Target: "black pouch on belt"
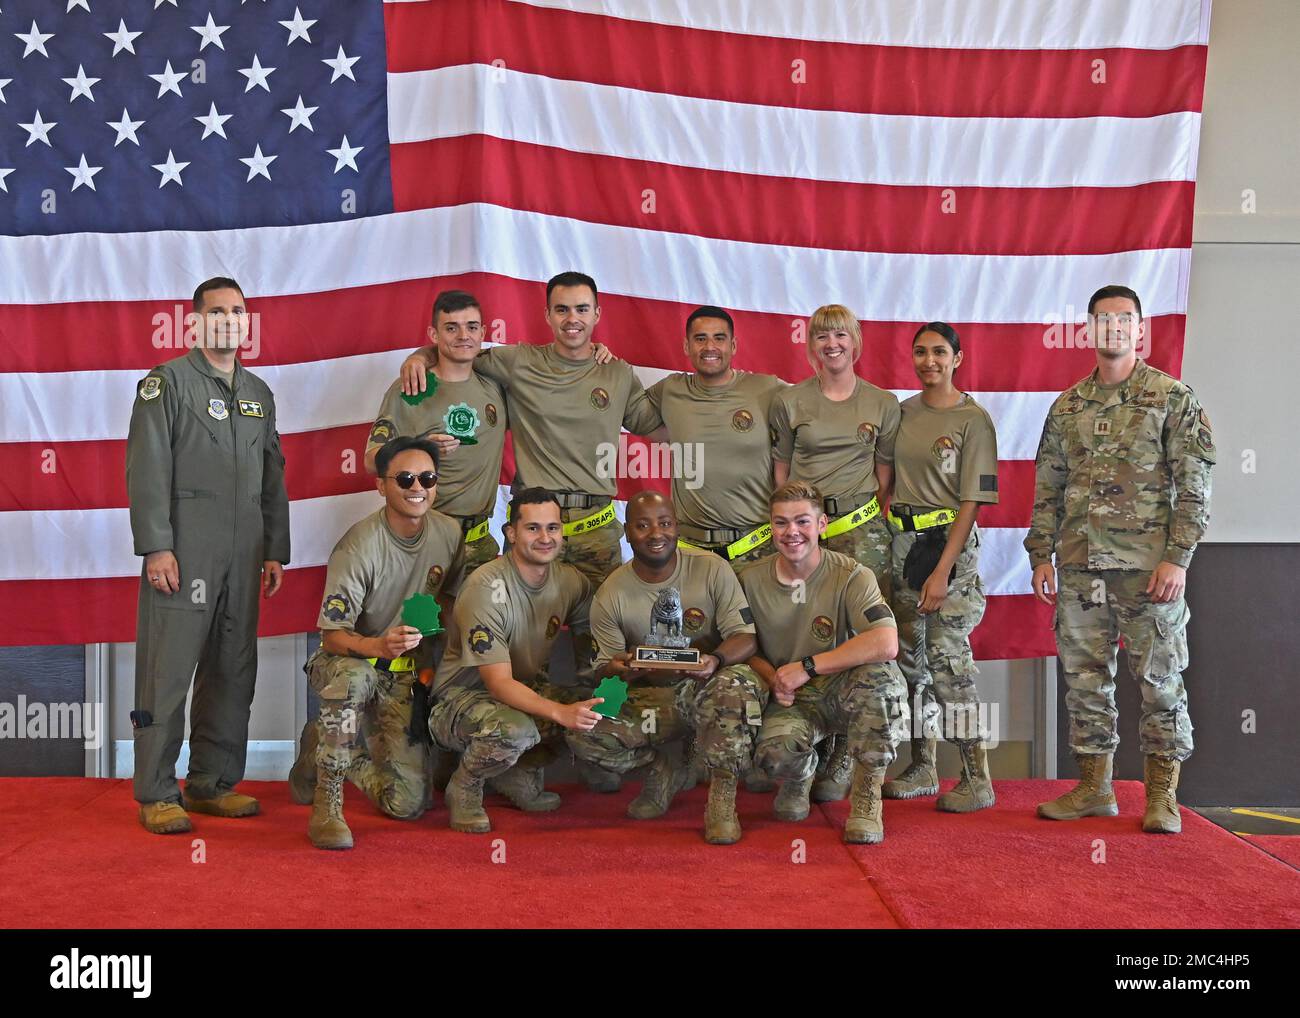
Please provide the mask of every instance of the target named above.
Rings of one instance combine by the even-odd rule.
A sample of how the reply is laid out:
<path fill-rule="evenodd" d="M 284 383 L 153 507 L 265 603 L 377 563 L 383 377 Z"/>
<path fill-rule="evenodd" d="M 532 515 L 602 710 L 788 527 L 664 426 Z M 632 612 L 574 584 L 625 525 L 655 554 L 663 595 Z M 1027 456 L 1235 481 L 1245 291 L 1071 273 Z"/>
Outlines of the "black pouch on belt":
<path fill-rule="evenodd" d="M 905 559 L 903 567 L 903 576 L 910 589 L 920 591 L 925 582 L 937 567 L 947 541 L 948 526 L 933 528 L 919 532 Z M 955 576 L 956 566 L 954 565 L 949 578 L 949 584 Z"/>
<path fill-rule="evenodd" d="M 418 676 L 412 687 L 412 704 L 411 715 L 407 733 L 409 744 L 414 745 L 422 744 L 431 745 L 433 741 L 428 722 L 432 706 L 429 687 Z"/>

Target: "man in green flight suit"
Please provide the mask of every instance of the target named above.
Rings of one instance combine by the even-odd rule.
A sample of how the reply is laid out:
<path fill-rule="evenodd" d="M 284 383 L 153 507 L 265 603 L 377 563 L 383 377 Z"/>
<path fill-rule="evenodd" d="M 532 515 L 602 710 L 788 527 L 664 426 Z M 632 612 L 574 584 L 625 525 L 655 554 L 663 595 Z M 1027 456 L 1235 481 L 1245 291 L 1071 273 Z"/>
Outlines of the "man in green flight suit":
<path fill-rule="evenodd" d="M 290 554 L 289 511 L 273 394 L 267 384 L 241 365 L 237 355 L 250 325 L 243 291 L 233 279 L 218 277 L 202 282 L 194 292 L 192 324 L 200 339 L 191 351 L 155 368 L 139 383 L 127 441 L 127 487 L 135 553 L 144 557 L 138 607 L 134 711 L 135 793 L 143 826 L 155 834 L 190 831 L 189 811 L 227 817 L 251 816 L 259 811 L 257 800 L 233 790 L 244 775 L 250 707 L 256 678 L 259 592 L 270 598 L 279 590 Z M 185 705 L 192 675 L 195 681 L 190 713 L 190 761 L 183 806 L 174 771 L 184 736 Z"/>

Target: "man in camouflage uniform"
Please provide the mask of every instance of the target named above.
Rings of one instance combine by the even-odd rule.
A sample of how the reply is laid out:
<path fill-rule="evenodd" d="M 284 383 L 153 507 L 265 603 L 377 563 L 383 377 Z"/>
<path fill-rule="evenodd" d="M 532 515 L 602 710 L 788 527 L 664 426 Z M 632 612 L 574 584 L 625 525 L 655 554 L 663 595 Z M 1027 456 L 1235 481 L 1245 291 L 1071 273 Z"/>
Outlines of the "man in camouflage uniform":
<path fill-rule="evenodd" d="M 460 754 L 460 763 L 445 789 L 451 828 L 465 833 L 486 833 L 492 826 L 483 806 L 484 787 L 489 781 L 521 810 L 552 811 L 561 803 L 558 794 L 544 791 L 542 769 L 525 754 L 558 729 L 589 731 L 600 717 L 590 709 L 603 700 L 594 697 L 570 703 L 558 702 L 542 676 L 561 626 L 570 626 L 580 655 L 591 658 L 589 627 L 590 581 L 573 567 L 558 561 L 564 540 L 560 508 L 553 494 L 541 488 L 519 490 L 511 503 L 511 517 L 505 528 L 509 548 L 503 556 L 479 569 L 465 582 L 455 605 L 445 653 L 435 673 L 434 692 L 437 701 L 429 719 L 429 729 L 437 745 Z"/>
<path fill-rule="evenodd" d="M 884 838 L 881 786 L 899 743 L 908 737 L 907 685 L 893 659 L 899 650 L 895 620 L 871 571 L 845 555 L 819 547 L 819 537 L 828 523 L 820 490 L 797 480 L 779 487 L 771 496 L 772 533 L 779 554 L 742 570 L 740 579 L 755 618 L 761 654 L 749 662 L 773 691 L 774 701 L 766 708 L 754 763 L 783 782 L 773 807 L 776 818 L 798 822 L 808 817 L 818 741 L 829 732 L 847 732 L 848 751 L 855 764 L 850 795 L 852 808 L 842 837 L 848 843 L 878 843 Z"/>
<path fill-rule="evenodd" d="M 134 705 L 135 791 L 142 826 L 154 834 L 191 831 L 189 811 L 224 817 L 248 817 L 260 811 L 257 799 L 234 791 L 245 770 L 249 716 L 257 671 L 257 633 L 260 592 L 269 598 L 279 590 L 290 551 L 289 514 L 274 397 L 266 383 L 242 366 L 237 356 L 250 322 L 241 288 L 233 279 L 217 276 L 198 285 L 192 302 L 203 340 L 189 352 L 153 369 L 139 384 L 131 416 L 126 455 L 127 487 L 134 551 L 144 558 L 139 592 Z M 185 733 L 186 699 L 192 680 L 190 762 L 183 807 L 174 769 Z"/>
<path fill-rule="evenodd" d="M 320 697 L 320 715 L 303 737 L 299 756 L 289 776 L 293 799 L 314 804 L 307 832 L 314 846 L 324 849 L 351 849 L 354 840 L 343 816 L 343 780 L 350 776 L 380 810 L 397 819 L 413 819 L 425 811 L 429 757 L 424 740 L 410 730 L 418 669 L 431 664 L 432 648 L 424 641 L 420 630 L 404 623 L 404 602 L 414 594 L 429 594 L 448 606 L 464 572 L 460 529 L 453 520 L 431 508 L 436 486 L 437 448 L 431 441 L 407 437 L 396 439 L 382 447 L 377 457 L 377 487 L 386 504 L 350 528 L 331 552 L 320 616 L 321 646 L 305 666 L 312 687 Z M 368 731 L 371 753 L 358 752 L 357 731 Z"/>
<path fill-rule="evenodd" d="M 773 485 L 772 445 L 767 424 L 772 396 L 787 384 L 775 376 L 742 371 L 731 366 L 737 347 L 733 319 L 727 311 L 714 305 L 696 308 L 687 319 L 683 349 L 695 371 L 670 375 L 646 389 L 649 400 L 662 417 L 673 452 L 672 499 L 679 518 L 680 543 L 719 554 L 738 572 L 742 566 L 773 553 L 766 501 Z M 774 786 L 762 772 L 753 769 L 743 776 L 746 787 L 753 792 L 771 791 Z M 697 773 L 704 764 L 696 757 Z"/>
<path fill-rule="evenodd" d="M 1141 689 L 1143 705 L 1139 726 L 1146 792 L 1143 831 L 1175 833 L 1182 829 L 1175 795 L 1182 762 L 1192 752 L 1192 731 L 1181 673 L 1189 661 L 1185 629 L 1190 616 L 1184 600 L 1186 569 L 1208 525 L 1212 467 L 1216 457 L 1210 421 L 1190 387 L 1136 357 L 1146 330 L 1137 293 L 1116 284 L 1098 289 L 1089 302 L 1090 330 L 1097 349 L 1098 369 L 1057 398 L 1048 413 L 1036 459 L 1036 497 L 1031 527 L 1024 543 L 1034 569 L 1032 586 L 1038 599 L 1056 606 L 1057 644 L 1066 679 L 1071 743 L 1082 777 L 1073 790 L 1037 808 L 1040 816 L 1057 820 L 1119 813 L 1111 785 L 1114 750 L 1118 744 L 1114 690 L 1117 636 L 1123 639 L 1130 668 Z"/>
<path fill-rule="evenodd" d="M 438 352 L 438 362 L 430 368 L 437 381 L 436 391 L 428 395 L 406 396 L 399 378 L 386 391 L 365 450 L 366 467 L 373 472 L 375 454 L 382 445 L 398 436 L 424 436 L 437 444 L 441 454 L 435 509 L 455 519 L 463 531 L 466 576 L 498 555 L 500 548 L 487 523 L 496 503 L 508 417 L 505 396 L 498 384 L 472 368 L 482 346 L 482 313 L 476 298 L 462 290 L 440 292 L 435 300 L 428 337 Z"/>
<path fill-rule="evenodd" d="M 575 756 L 621 775 L 649 763 L 642 792 L 627 808 L 630 818 L 645 819 L 662 815 L 685 782 L 688 768 L 672 764 L 667 749 L 693 732 L 697 751 L 712 774 L 705 818 L 705 839 L 712 844 L 732 844 L 742 837 L 735 806 L 736 778 L 751 767 L 754 742 L 769 690 L 748 663 L 756 649 L 752 617 L 734 572 L 716 555 L 691 548 L 679 548 L 677 522 L 672 502 L 656 491 L 642 491 L 627 501 L 625 532 L 634 558 L 614 572 L 592 599 L 591 629 L 596 645 L 597 675 L 619 675 L 629 683 L 628 699 L 617 718 L 603 718 L 593 729 L 567 736 Z M 676 593 L 682 635 L 701 651 L 701 669 L 686 672 L 632 667 L 633 647 L 647 644 L 654 612 L 669 590 Z"/>

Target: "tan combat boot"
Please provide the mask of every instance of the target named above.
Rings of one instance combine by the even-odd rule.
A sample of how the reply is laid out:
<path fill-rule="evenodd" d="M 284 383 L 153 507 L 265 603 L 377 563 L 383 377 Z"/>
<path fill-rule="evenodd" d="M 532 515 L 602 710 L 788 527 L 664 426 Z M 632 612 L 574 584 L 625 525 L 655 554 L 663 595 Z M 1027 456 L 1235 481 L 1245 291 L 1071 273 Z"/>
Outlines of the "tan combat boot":
<path fill-rule="evenodd" d="M 712 773 L 705 816 L 705 841 L 710 844 L 724 845 L 736 843 L 741 839 L 742 831 L 736 811 L 735 801 L 737 782 L 736 774 L 716 768 Z"/>
<path fill-rule="evenodd" d="M 673 765 L 665 749 L 657 749 L 654 758 L 646 770 L 641 793 L 628 805 L 626 816 L 635 819 L 651 819 L 661 816 L 668 810 L 674 797 L 684 785 L 688 775 L 688 768 Z"/>
<path fill-rule="evenodd" d="M 472 777 L 466 773 L 462 763 L 449 780 L 445 790 L 445 798 L 449 813 L 449 826 L 454 830 L 466 833 L 488 833 L 491 829 L 490 821 L 483 807 L 484 779 Z"/>
<path fill-rule="evenodd" d="M 299 750 L 288 777 L 289 790 L 292 801 L 300 805 L 310 805 L 313 801 L 317 773 L 316 752 L 319 741 L 318 721 L 310 720 L 305 725 L 300 737 Z"/>
<path fill-rule="evenodd" d="M 812 800 L 820 803 L 844 800 L 849 793 L 855 763 L 849 753 L 847 736 L 841 735 L 835 738 L 835 746 L 824 772 L 818 775 L 812 787 L 811 796 Z"/>
<path fill-rule="evenodd" d="M 1181 833 L 1181 819 L 1176 797 L 1176 793 L 1181 767 L 1181 763 L 1173 758 L 1146 756 L 1144 760 L 1144 780 L 1146 796 L 1146 807 L 1143 820 L 1143 831 L 1150 833 Z"/>
<path fill-rule="evenodd" d="M 962 762 L 962 773 L 958 784 L 948 792 L 939 796 L 936 805 L 939 811 L 965 813 L 991 807 L 995 804 L 995 796 L 988 770 L 986 750 L 982 742 L 974 740 L 962 740 L 957 743 Z"/>
<path fill-rule="evenodd" d="M 938 794 L 939 786 L 936 765 L 936 740 L 932 738 L 912 738 L 912 761 L 897 777 L 883 783 L 881 793 L 884 798 L 905 799 Z"/>
<path fill-rule="evenodd" d="M 313 808 L 308 827 L 309 838 L 315 847 L 323 849 L 349 849 L 353 847 L 353 837 L 343 817 L 343 787 L 346 773 L 342 768 L 332 769 L 320 764 L 313 796 Z"/>
<path fill-rule="evenodd" d="M 798 822 L 807 818 L 810 812 L 810 792 L 814 784 L 813 777 L 802 779 L 787 779 L 783 781 L 774 801 L 773 815 L 776 819 L 789 822 Z"/>
<path fill-rule="evenodd" d="M 161 801 L 140 805 L 139 814 L 141 825 L 151 833 L 160 834 L 182 833 L 192 831 L 192 824 L 186 812 L 179 803 L 168 801 Z"/>
<path fill-rule="evenodd" d="M 187 791 L 183 793 L 183 805 L 190 812 L 195 812 L 228 818 L 236 818 L 252 816 L 260 812 L 259 802 L 255 798 L 232 791 L 226 792 L 210 798 L 192 798 Z"/>
<path fill-rule="evenodd" d="M 518 809 L 528 812 L 548 812 L 557 809 L 561 803 L 561 798 L 557 793 L 543 790 L 543 769 L 539 767 L 524 767 L 517 763 L 507 771 L 487 781 L 488 788 L 506 797 Z"/>
<path fill-rule="evenodd" d="M 743 783 L 747 792 L 758 794 L 770 793 L 776 789 L 776 782 L 759 768 L 751 768 L 744 773 Z"/>
<path fill-rule="evenodd" d="M 851 810 L 843 834 L 843 842 L 853 844 L 876 844 L 884 841 L 882 786 L 885 769 L 870 770 L 856 763 L 850 791 Z"/>
<path fill-rule="evenodd" d="M 1074 788 L 1056 799 L 1039 805 L 1036 812 L 1039 817 L 1057 820 L 1071 820 L 1091 816 L 1117 816 L 1119 811 L 1112 787 L 1113 753 L 1100 754 L 1075 754 L 1080 773 L 1080 781 Z"/>

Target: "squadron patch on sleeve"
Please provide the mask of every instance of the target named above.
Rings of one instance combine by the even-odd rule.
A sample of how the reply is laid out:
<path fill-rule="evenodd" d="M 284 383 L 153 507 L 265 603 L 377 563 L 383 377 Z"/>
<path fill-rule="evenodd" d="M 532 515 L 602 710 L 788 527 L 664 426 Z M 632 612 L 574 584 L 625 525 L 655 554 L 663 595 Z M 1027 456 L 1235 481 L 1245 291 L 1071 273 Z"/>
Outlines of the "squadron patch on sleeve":
<path fill-rule="evenodd" d="M 326 596 L 322 606 L 322 613 L 326 619 L 335 622 L 343 622 L 351 612 L 350 603 L 346 595 L 339 593 L 334 593 Z"/>
<path fill-rule="evenodd" d="M 469 629 L 468 640 L 470 648 L 474 653 L 485 654 L 493 648 L 494 640 L 492 634 L 488 628 L 481 624 L 476 624 Z"/>
<path fill-rule="evenodd" d="M 138 394 L 141 399 L 147 401 L 151 400 L 157 397 L 162 393 L 163 381 L 161 377 L 156 375 L 150 375 L 143 380 L 138 389 Z"/>
<path fill-rule="evenodd" d="M 370 444 L 384 444 L 391 440 L 395 434 L 395 428 L 393 423 L 386 419 L 381 418 L 375 422 L 369 437 Z"/>

